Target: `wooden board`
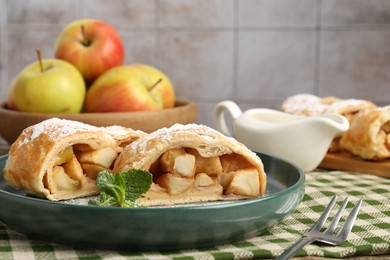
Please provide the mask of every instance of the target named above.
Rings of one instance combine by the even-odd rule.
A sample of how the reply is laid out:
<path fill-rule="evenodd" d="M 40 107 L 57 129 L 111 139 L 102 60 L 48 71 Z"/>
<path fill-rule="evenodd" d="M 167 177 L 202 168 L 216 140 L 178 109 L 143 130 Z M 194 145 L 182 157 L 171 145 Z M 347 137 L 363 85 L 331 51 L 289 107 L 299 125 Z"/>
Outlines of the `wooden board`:
<path fill-rule="evenodd" d="M 366 173 L 388 178 L 390 178 L 390 159 L 379 161 L 371 161 L 363 160 L 352 155 L 348 153 L 328 153 L 325 157 L 321 163 L 319 167 L 332 170 L 341 170 L 354 172 L 361 173 Z"/>

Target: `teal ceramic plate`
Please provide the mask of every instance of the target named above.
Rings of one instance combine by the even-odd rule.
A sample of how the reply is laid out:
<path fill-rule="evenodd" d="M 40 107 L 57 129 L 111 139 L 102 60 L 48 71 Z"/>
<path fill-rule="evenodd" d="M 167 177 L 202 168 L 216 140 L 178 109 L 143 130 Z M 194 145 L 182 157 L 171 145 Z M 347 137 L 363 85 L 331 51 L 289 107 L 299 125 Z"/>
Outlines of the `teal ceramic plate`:
<path fill-rule="evenodd" d="M 25 234 L 30 237 L 79 247 L 138 250 L 173 250 L 204 247 L 218 244 L 227 243 L 260 235 L 292 212 L 301 202 L 304 192 L 304 173 L 293 165 L 280 159 L 263 154 L 259 154 L 264 164 L 268 176 L 267 193 L 263 198 L 230 202 L 219 202 L 171 207 L 137 208 L 113 208 L 83 205 L 76 205 L 60 202 L 54 202 L 43 199 L 27 196 L 25 192 L 9 187 L 0 174 L 0 220 L 12 228 Z M 0 160 L 0 170 L 4 168 L 7 156 L 2 156 Z"/>

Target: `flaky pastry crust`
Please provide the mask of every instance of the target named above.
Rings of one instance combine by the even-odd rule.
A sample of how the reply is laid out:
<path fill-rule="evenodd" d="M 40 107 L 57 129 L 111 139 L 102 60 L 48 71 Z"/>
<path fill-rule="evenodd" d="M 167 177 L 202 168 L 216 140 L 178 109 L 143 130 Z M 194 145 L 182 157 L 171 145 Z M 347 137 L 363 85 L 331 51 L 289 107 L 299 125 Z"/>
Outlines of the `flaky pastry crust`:
<path fill-rule="evenodd" d="M 354 118 L 349 129 L 342 137 L 339 144 L 346 150 L 364 159 L 377 160 L 390 158 L 390 109 L 384 108 L 370 108 L 372 109 L 361 110 Z"/>
<path fill-rule="evenodd" d="M 246 147 L 234 139 L 223 135 L 215 130 L 205 126 L 195 124 L 183 125 L 177 124 L 169 128 L 162 128 L 150 134 L 140 138 L 129 145 L 122 151 L 115 162 L 113 171 L 114 173 L 126 171 L 134 168 L 144 170 L 151 171 L 154 176 L 154 182 L 150 190 L 141 198 L 137 202 L 144 205 L 167 205 L 207 201 L 232 199 L 254 197 L 259 197 L 264 195 L 266 187 L 266 176 L 261 159 Z M 256 175 L 256 180 L 259 184 L 255 196 L 242 196 L 235 194 L 227 195 L 223 193 L 221 185 L 217 181 L 223 172 L 206 173 L 214 180 L 213 184 L 207 187 L 197 188 L 190 188 L 185 192 L 181 194 L 171 194 L 158 184 L 159 182 L 158 177 L 166 172 L 161 172 L 161 167 L 157 165 L 162 156 L 167 152 L 178 149 L 182 149 L 192 154 L 197 153 L 203 158 L 215 158 L 222 161 L 222 165 L 231 163 L 236 164 L 242 164 L 244 168 L 248 168 L 255 169 Z M 204 173 L 197 171 L 196 174 Z M 188 180 L 188 177 L 181 179 Z M 233 169 L 239 171 L 239 169 Z"/>
<path fill-rule="evenodd" d="M 141 131 L 137 131 L 119 126 L 103 127 L 97 127 L 79 122 L 54 118 L 26 128 L 11 146 L 8 158 L 3 172 L 6 182 L 12 187 L 24 189 L 29 193 L 55 201 L 69 199 L 98 194 L 98 190 L 95 185 L 95 180 L 79 172 L 76 177 L 75 174 L 68 176 L 61 168 L 64 160 L 73 159 L 71 167 L 81 170 L 81 165 L 75 158 L 73 150 L 76 151 L 75 147 L 79 147 L 80 151 L 92 151 L 102 149 L 110 149 L 111 154 L 119 154 L 123 146 L 128 144 L 141 136 L 146 135 Z M 53 173 L 55 166 L 57 170 L 61 170 L 61 179 Z"/>

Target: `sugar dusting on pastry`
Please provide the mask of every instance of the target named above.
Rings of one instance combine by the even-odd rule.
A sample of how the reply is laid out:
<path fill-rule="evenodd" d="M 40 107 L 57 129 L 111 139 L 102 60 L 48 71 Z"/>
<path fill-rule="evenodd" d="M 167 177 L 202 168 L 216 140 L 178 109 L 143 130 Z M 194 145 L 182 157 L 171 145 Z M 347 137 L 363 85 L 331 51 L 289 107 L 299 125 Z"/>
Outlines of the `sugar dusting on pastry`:
<path fill-rule="evenodd" d="M 281 110 L 287 113 L 301 115 L 305 115 L 309 116 L 318 115 L 329 113 L 339 113 L 341 114 L 355 112 L 367 108 L 376 107 L 373 103 L 365 100 L 359 99 L 340 99 L 333 97 L 327 97 L 321 98 L 317 96 L 310 94 L 299 94 L 289 97 L 282 103 Z"/>
<path fill-rule="evenodd" d="M 106 132 L 108 136 L 110 132 L 116 131 L 119 133 L 124 133 L 124 129 L 120 128 L 110 128 L 105 131 L 98 127 L 82 123 L 83 122 L 73 121 L 64 119 L 54 118 L 49 119 L 39 123 L 26 128 L 21 135 L 25 138 L 19 143 L 19 147 L 25 144 L 30 142 L 39 136 L 43 133 L 47 135 L 50 139 L 54 141 L 59 139 L 65 136 L 71 135 L 80 132 Z M 31 133 L 32 134 L 26 134 Z"/>
<path fill-rule="evenodd" d="M 287 113 L 302 115 L 318 115 L 324 112 L 324 111 L 327 107 L 326 105 L 321 103 L 321 99 L 318 97 L 314 95 L 310 94 L 300 94 L 289 97 L 285 100 L 282 105 L 281 110 Z"/>
<path fill-rule="evenodd" d="M 190 132 L 198 135 L 207 140 L 213 141 L 217 141 L 217 139 L 223 134 L 209 127 L 203 125 L 197 124 L 188 124 L 184 125 L 180 124 L 175 124 L 167 129 L 167 127 L 161 128 L 149 134 L 148 136 L 138 140 L 137 142 L 132 144 L 132 148 L 134 152 L 138 151 L 145 148 L 151 140 L 157 139 L 161 141 L 165 140 L 169 140 L 182 133 Z M 236 145 L 243 145 L 231 137 L 224 137 L 230 142 Z"/>
<path fill-rule="evenodd" d="M 112 125 L 114 126 L 100 127 L 99 126 L 99 130 L 106 132 L 112 135 L 118 136 L 122 136 L 126 135 L 130 133 L 132 134 L 136 134 L 140 135 L 145 134 L 143 131 L 139 130 L 132 130 L 132 129 L 117 125 Z"/>
<path fill-rule="evenodd" d="M 362 109 L 367 108 L 374 107 L 375 105 L 368 101 L 360 99 L 347 99 L 343 100 L 340 100 L 333 103 L 329 105 L 325 112 L 330 113 L 344 113 L 358 111 Z"/>
<path fill-rule="evenodd" d="M 253 157 L 261 164 L 261 159 L 252 151 L 251 151 L 244 145 L 232 137 L 226 136 L 214 129 L 204 125 L 198 124 L 174 124 L 173 126 L 161 128 L 141 138 L 130 144 L 130 147 L 132 151 L 132 156 L 138 157 L 139 154 L 143 154 L 151 147 L 158 150 L 167 143 L 174 143 L 175 139 L 179 139 L 183 136 L 190 134 L 194 136 L 198 136 L 204 140 L 204 147 L 198 147 L 201 155 L 207 157 L 211 154 L 215 155 L 217 154 L 221 155 L 225 153 L 230 153 L 233 151 L 225 146 L 217 145 L 223 139 L 237 150 L 245 151 L 252 154 Z M 146 158 L 138 158 L 142 162 L 146 160 Z M 157 142 L 157 145 L 152 145 Z"/>

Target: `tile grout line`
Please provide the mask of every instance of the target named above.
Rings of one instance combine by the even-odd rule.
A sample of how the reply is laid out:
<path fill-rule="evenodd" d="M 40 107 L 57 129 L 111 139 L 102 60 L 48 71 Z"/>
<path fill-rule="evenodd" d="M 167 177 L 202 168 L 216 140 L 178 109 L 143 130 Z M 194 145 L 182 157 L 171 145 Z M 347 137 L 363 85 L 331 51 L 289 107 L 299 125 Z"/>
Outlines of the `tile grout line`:
<path fill-rule="evenodd" d="M 234 3 L 234 10 L 235 10 L 234 14 L 233 37 L 233 73 L 232 98 L 237 100 L 238 96 L 238 88 L 239 88 L 238 84 L 239 56 L 239 28 L 238 24 L 239 8 L 239 0 L 235 0 Z"/>
<path fill-rule="evenodd" d="M 161 68 L 162 64 L 161 59 L 161 55 L 159 55 L 160 51 L 159 52 L 160 40 L 160 31 L 161 33 L 160 24 L 160 18 L 159 11 L 161 7 L 160 6 L 160 1 L 158 0 L 154 0 L 154 9 L 155 7 L 154 13 L 155 11 L 154 20 L 154 27 L 153 29 L 155 37 L 154 38 L 154 51 L 153 55 L 154 59 L 154 64 L 157 68 Z"/>
<path fill-rule="evenodd" d="M 0 22 L 1 22 L 1 32 L 2 36 L 6 39 L 3 42 L 0 52 L 1 52 L 1 57 L 4 68 L 2 69 L 1 74 L 2 79 L 1 82 L 2 86 L 7 86 L 2 88 L 1 87 L 0 96 L 4 96 L 6 100 L 8 93 L 8 71 L 10 66 L 9 65 L 8 52 L 7 52 L 9 44 L 9 40 L 8 21 L 8 11 L 7 13 L 8 6 L 7 1 L 3 1 L 1 5 L 5 8 L 1 8 L 0 13 L 2 18 Z"/>
<path fill-rule="evenodd" d="M 318 0 L 316 6 L 316 23 L 315 28 L 316 28 L 315 32 L 314 49 L 314 94 L 319 96 L 320 92 L 320 61 L 321 57 L 320 53 L 321 49 L 321 0 Z"/>

